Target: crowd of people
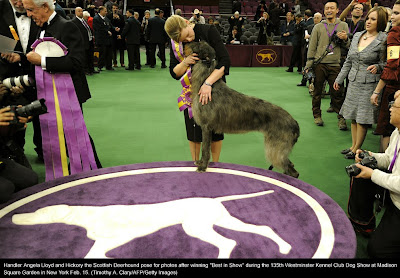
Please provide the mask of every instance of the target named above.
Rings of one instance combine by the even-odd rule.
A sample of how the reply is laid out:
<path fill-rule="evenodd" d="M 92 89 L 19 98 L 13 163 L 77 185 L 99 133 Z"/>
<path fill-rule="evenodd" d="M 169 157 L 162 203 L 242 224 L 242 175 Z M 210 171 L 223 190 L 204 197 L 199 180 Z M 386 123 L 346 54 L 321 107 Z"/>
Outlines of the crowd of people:
<path fill-rule="evenodd" d="M 389 194 L 385 201 L 388 207 L 378 228 L 371 207 L 364 209 L 365 214 L 359 214 L 359 203 L 351 201 L 350 219 L 356 231 L 372 236 L 369 245 L 369 254 L 374 257 L 400 257 L 400 237 L 394 232 L 400 225 L 400 188 L 398 152 L 398 142 L 400 122 L 400 84 L 399 80 L 400 26 L 400 0 L 396 1 L 393 7 L 383 7 L 369 0 L 364 3 L 352 0 L 340 15 L 337 0 L 325 1 L 323 14 L 306 9 L 303 16 L 300 9 L 300 2 L 296 0 L 291 10 L 285 0 L 278 3 L 272 0 L 267 7 L 265 1 L 260 1 L 254 21 L 259 29 L 257 44 L 262 45 L 272 44 L 272 34 L 281 34 L 281 44 L 294 46 L 288 72 L 292 72 L 295 67 L 302 76 L 299 86 L 312 86 L 312 115 L 317 126 L 324 126 L 320 101 L 328 84 L 331 101 L 329 112 L 336 112 L 339 130 L 347 130 L 347 121 L 351 121 L 351 146 L 339 152 L 346 158 L 362 162 L 361 149 L 369 128 L 377 123 L 374 133 L 381 136 L 380 153 L 368 153 L 377 159 L 378 170 L 356 164 L 361 173 L 351 179 L 354 184 L 363 184 L 368 181 L 369 194 L 375 195 L 376 188 L 388 190 Z M 212 85 L 229 74 L 230 58 L 224 44 L 239 44 L 245 20 L 241 13 L 240 1 L 234 1 L 232 16 L 228 19 L 230 26 L 226 42 L 221 39 L 222 30 L 218 21 L 211 17 L 206 20 L 200 10 L 196 9 L 190 18 L 184 18 L 180 10 L 175 10 L 173 15 L 164 20 L 164 12 L 157 8 L 152 18 L 148 9 L 139 22 L 139 13 L 129 8 L 124 16 L 120 13 L 121 5 L 111 0 L 96 8 L 91 0 L 74 3 L 74 19 L 67 19 L 61 6 L 53 0 L 0 0 L 0 34 L 18 41 L 14 51 L 2 53 L 0 62 L 0 79 L 17 76 L 29 75 L 38 77 L 40 70 L 55 73 L 69 73 L 75 92 L 78 111 L 83 116 L 83 104 L 91 98 L 86 75 L 101 74 L 102 70 L 112 70 L 119 65 L 127 70 L 141 70 L 140 46 L 145 45 L 146 65 L 153 69 L 156 65 L 156 53 L 161 62 L 161 68 L 166 68 L 165 46 L 170 45 L 170 74 L 174 79 L 183 80 L 190 74 L 190 66 L 199 61 L 195 53 L 185 57 L 182 46 L 191 41 L 206 41 L 216 50 L 217 66 L 199 90 L 200 101 L 205 105 L 212 100 Z M 14 84 L 10 87 L 0 85 L 0 131 L 0 203 L 9 200 L 14 192 L 38 183 L 38 177 L 23 154 L 25 139 L 24 125 L 32 120 L 34 128 L 34 142 L 38 156 L 46 161 L 48 155 L 42 142 L 43 123 L 38 116 L 18 117 L 19 125 L 10 124 L 15 115 L 9 105 L 25 105 L 37 99 L 40 89 L 33 86 L 21 86 Z M 193 160 L 198 160 L 201 147 L 201 127 L 196 125 L 191 114 L 190 85 L 182 82 L 183 88 L 180 100 L 181 109 L 184 113 L 187 136 Z M 30 50 L 35 41 L 45 37 L 53 37 L 67 47 L 68 51 L 63 57 L 46 57 Z M 224 135 L 213 133 L 212 154 L 214 163 L 219 160 Z M 88 135 L 95 164 L 91 169 L 102 168 L 92 138 Z M 352 192 L 352 197 L 365 196 L 362 185 Z M 95 49 L 99 54 L 96 70 L 94 58 Z M 279 18 L 286 15 L 286 19 L 282 24 Z M 128 55 L 127 66 L 125 62 L 125 49 Z M 15 148 L 10 149 L 10 141 Z"/>

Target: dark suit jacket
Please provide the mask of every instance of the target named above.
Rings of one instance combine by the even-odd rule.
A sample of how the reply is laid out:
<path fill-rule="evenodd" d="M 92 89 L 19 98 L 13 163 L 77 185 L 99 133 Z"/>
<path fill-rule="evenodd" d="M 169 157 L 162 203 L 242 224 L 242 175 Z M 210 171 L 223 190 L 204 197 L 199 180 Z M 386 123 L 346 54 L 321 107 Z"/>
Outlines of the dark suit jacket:
<path fill-rule="evenodd" d="M 71 20 L 78 28 L 81 34 L 83 42 L 84 48 L 86 50 L 90 49 L 89 48 L 89 38 L 87 29 L 85 27 L 81 21 L 76 17 L 75 18 Z"/>
<path fill-rule="evenodd" d="M 46 71 L 53 73 L 63 73 L 67 72 L 71 74 L 72 79 L 79 102 L 83 103 L 91 97 L 85 74 L 81 63 L 84 59 L 85 56 L 84 51 L 82 37 L 77 26 L 71 21 L 63 18 L 57 14 L 52 20 L 46 29 L 45 33 L 45 37 L 54 37 L 62 43 L 68 48 L 68 54 L 62 57 L 46 57 Z"/>
<path fill-rule="evenodd" d="M 110 21 L 106 16 L 104 20 L 99 16 L 101 15 L 97 14 L 93 19 L 93 27 L 95 40 L 95 44 L 99 46 L 105 45 L 106 46 L 111 46 L 112 41 L 112 37 L 108 34 L 108 30 L 109 31 L 113 32 L 113 27 Z"/>
<path fill-rule="evenodd" d="M 291 21 L 288 25 L 286 19 L 285 21 L 281 26 L 281 41 L 283 41 L 288 42 L 288 41 L 292 42 L 295 29 L 295 21 Z M 289 32 L 290 34 L 290 36 L 283 36 L 284 33 L 286 33 Z"/>
<path fill-rule="evenodd" d="M 122 39 L 125 40 L 126 38 L 126 43 L 129 44 L 140 44 L 141 25 L 137 19 L 136 20 L 133 16 L 129 18 L 128 17 L 127 23 L 124 28 L 122 32 Z"/>
<path fill-rule="evenodd" d="M 148 23 L 147 32 L 147 37 L 149 42 L 152 43 L 165 43 L 167 40 L 167 35 L 164 28 L 165 22 L 165 21 L 157 16 L 154 17 L 149 19 Z"/>
<path fill-rule="evenodd" d="M 11 5 L 8 0 L 0 0 L 0 34 L 7 37 L 12 38 L 13 37 L 8 26 L 12 25 L 18 34 L 17 27 L 15 21 L 15 19 Z M 17 63 L 13 64 L 8 64 L 7 66 L 0 70 L 0 76 L 6 74 L 2 72 L 4 71 L 13 72 L 9 73 L 15 76 L 20 74 L 24 74 L 30 72 L 30 64 L 27 60 L 25 55 L 21 55 L 21 61 L 22 69 Z M 39 28 L 32 19 L 31 21 L 29 39 L 26 52 L 27 51 L 28 53 L 31 49 L 31 45 L 35 42 L 37 33 Z M 19 40 L 16 45 L 14 50 L 22 52 L 23 50 Z"/>

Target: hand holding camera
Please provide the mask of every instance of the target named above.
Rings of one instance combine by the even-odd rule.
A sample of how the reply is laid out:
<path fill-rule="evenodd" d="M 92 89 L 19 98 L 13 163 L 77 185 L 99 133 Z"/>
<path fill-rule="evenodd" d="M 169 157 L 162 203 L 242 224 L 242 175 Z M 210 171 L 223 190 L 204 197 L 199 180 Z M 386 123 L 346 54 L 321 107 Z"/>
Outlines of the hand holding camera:
<path fill-rule="evenodd" d="M 371 178 L 371 177 L 373 170 L 378 168 L 377 162 L 375 158 L 373 156 L 372 157 L 370 152 L 363 150 L 357 150 L 356 153 L 356 157 L 355 159 L 357 163 L 355 164 L 350 165 L 345 168 L 348 175 L 350 177 L 362 178 L 367 179 Z"/>
<path fill-rule="evenodd" d="M 11 122 L 14 118 L 14 113 L 10 112 L 11 108 L 9 107 L 5 107 L 1 109 L 0 110 L 0 126 L 6 126 L 10 125 L 10 120 Z"/>

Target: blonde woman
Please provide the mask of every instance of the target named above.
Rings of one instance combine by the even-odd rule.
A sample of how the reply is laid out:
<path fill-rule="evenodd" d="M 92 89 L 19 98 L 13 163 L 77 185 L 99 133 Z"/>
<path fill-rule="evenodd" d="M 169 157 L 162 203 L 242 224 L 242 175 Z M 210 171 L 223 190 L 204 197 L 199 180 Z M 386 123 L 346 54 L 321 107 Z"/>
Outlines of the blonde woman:
<path fill-rule="evenodd" d="M 190 66 L 196 63 L 198 59 L 195 53 L 186 57 L 183 55 L 183 48 L 186 43 L 192 42 L 205 41 L 216 50 L 217 63 L 216 68 L 206 80 L 200 89 L 198 93 L 200 95 L 199 100 L 203 105 L 207 105 L 208 102 L 212 100 L 211 90 L 214 83 L 220 79 L 225 81 L 225 75 L 229 75 L 230 58 L 219 33 L 213 25 L 191 23 L 182 17 L 177 15 L 173 15 L 166 20 L 165 29 L 168 35 L 171 39 L 170 64 L 170 73 L 173 78 L 184 82 L 186 76 L 190 75 Z M 195 161 L 199 160 L 202 138 L 202 133 L 201 128 L 195 123 L 191 114 L 190 84 L 186 84 L 178 100 L 179 109 L 184 112 L 186 131 L 192 158 Z M 218 162 L 222 146 L 223 134 L 217 134 L 213 133 L 211 149 L 213 162 Z"/>

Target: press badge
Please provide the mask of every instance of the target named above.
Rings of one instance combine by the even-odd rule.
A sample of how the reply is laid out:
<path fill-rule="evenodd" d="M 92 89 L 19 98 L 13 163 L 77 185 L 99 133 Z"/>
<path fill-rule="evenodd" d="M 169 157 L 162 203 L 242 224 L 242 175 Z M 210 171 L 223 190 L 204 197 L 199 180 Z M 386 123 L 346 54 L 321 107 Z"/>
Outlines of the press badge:
<path fill-rule="evenodd" d="M 391 46 L 387 48 L 387 60 L 395 59 L 399 59 L 400 55 L 400 46 Z"/>

